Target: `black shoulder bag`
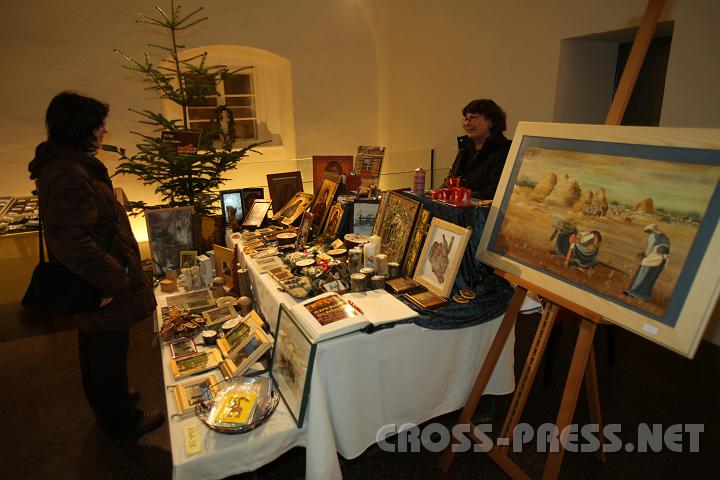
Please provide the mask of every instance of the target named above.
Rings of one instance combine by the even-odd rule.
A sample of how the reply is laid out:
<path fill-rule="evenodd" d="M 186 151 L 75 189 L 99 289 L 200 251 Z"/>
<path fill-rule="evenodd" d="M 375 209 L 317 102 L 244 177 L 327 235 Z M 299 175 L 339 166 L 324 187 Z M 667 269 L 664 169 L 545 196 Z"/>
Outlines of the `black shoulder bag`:
<path fill-rule="evenodd" d="M 26 309 L 40 312 L 60 314 L 89 313 L 98 310 L 101 300 L 101 293 L 99 288 L 78 275 L 71 272 L 64 265 L 45 260 L 44 249 L 42 219 L 39 223 L 39 262 L 33 272 L 29 285 L 21 303 Z"/>

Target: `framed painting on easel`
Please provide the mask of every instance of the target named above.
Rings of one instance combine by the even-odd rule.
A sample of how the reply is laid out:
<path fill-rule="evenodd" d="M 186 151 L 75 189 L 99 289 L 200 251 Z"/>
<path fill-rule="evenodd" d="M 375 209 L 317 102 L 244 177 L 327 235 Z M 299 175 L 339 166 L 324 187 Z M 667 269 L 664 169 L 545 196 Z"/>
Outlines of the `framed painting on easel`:
<path fill-rule="evenodd" d="M 720 293 L 720 272 L 711 254 L 720 250 L 720 130 L 549 124 L 520 122 L 477 252 L 477 259 L 581 305 L 607 320 L 688 357 L 693 357 Z"/>

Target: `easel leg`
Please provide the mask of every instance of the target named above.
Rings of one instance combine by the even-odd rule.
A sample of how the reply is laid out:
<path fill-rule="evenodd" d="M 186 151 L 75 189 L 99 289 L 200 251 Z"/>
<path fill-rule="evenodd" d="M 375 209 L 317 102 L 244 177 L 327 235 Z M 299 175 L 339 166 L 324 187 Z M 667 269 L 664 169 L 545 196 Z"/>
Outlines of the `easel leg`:
<path fill-rule="evenodd" d="M 548 303 L 544 310 L 536 331 L 534 339 L 530 347 L 524 367 L 517 384 L 516 389 L 502 428 L 498 438 L 508 439 L 508 444 L 496 447 L 499 454 L 507 455 L 509 448 L 509 442 L 512 438 L 513 431 L 519 422 L 544 353 L 547 344 L 553 329 L 554 322 L 560 309 L 555 303 Z"/>
<path fill-rule="evenodd" d="M 501 353 L 513 328 L 524 299 L 527 293 L 526 289 L 521 287 L 517 287 L 511 301 L 506 313 L 491 345 L 490 349 L 477 377 L 467 401 L 456 424 L 469 424 L 473 414 L 490 378 Z M 444 452 L 439 464 L 440 469 L 446 474 L 454 456 L 453 446 L 458 443 L 458 439 L 452 438 L 452 440 Z"/>
<path fill-rule="evenodd" d="M 599 386 L 597 376 L 596 360 L 594 352 L 594 348 L 591 348 L 590 354 L 585 372 L 585 386 L 591 422 L 599 426 L 598 438 L 600 442 L 600 449 L 598 452 L 599 459 L 604 463 L 606 459 L 603 445 L 604 445 L 603 425 L 599 391 Z"/>
<path fill-rule="evenodd" d="M 580 324 L 580 329 L 572 359 L 566 384 L 555 425 L 559 433 L 572 422 L 574 415 L 581 385 L 592 350 L 593 340 L 597 325 L 593 322 L 583 318 Z M 543 480 L 555 480 L 558 476 L 564 454 L 564 450 L 560 441 L 559 451 L 548 454 L 542 477 Z"/>

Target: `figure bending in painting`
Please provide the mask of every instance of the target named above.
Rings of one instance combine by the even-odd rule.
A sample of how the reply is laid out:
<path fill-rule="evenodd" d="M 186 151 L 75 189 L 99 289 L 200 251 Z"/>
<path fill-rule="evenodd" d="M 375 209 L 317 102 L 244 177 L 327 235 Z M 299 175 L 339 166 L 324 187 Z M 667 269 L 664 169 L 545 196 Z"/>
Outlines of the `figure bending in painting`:
<path fill-rule="evenodd" d="M 640 265 L 628 289 L 624 291 L 625 294 L 634 297 L 639 298 L 647 302 L 651 300 L 652 294 L 652 289 L 667 261 L 670 251 L 670 241 L 668 237 L 658 229 L 657 224 L 648 224 L 643 231 L 649 234 L 645 251 L 639 254 L 641 258 Z"/>
<path fill-rule="evenodd" d="M 570 248 L 570 236 L 577 233 L 577 229 L 570 223 L 559 219 L 552 221 L 554 230 L 549 240 L 555 240 L 554 246 L 551 252 L 564 257 L 567 255 Z"/>
<path fill-rule="evenodd" d="M 602 237 L 599 231 L 594 230 L 587 232 L 582 232 L 574 233 L 569 236 L 569 248 L 566 254 L 566 266 L 574 265 L 586 269 L 590 269 L 598 263 L 599 251 L 599 246 L 602 241 Z"/>

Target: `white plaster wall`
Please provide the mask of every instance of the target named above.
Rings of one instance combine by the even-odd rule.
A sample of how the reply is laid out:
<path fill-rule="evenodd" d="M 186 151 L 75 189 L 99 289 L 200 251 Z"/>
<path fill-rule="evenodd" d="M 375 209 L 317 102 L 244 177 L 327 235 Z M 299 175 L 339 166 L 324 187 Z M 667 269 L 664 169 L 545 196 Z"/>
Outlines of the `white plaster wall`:
<path fill-rule="evenodd" d="M 138 75 L 122 68 L 125 60 L 111 50 L 118 48 L 134 56 L 155 51 L 146 47 L 146 43 L 166 43 L 159 29 L 135 23 L 129 12 L 134 9 L 151 14 L 154 5 L 169 6 L 169 0 L 108 0 L 101 2 L 86 0 L 35 0 L 28 2 L 5 2 L 0 20 L 0 42 L 3 62 L 0 89 L 0 194 L 27 195 L 33 187 L 27 176 L 26 165 L 32 157 L 35 145 L 44 139 L 43 116 L 49 100 L 63 89 L 77 90 L 110 103 L 109 133 L 105 142 L 134 149 L 135 139 L 127 132 L 141 128 L 135 116 L 126 110 L 130 107 L 162 111 L 162 106 L 144 86 Z M 377 140 L 377 84 L 375 46 L 367 23 L 354 0 L 192 0 L 181 2 L 186 12 L 202 4 L 209 21 L 191 29 L 179 39 L 189 47 L 206 45 L 239 44 L 270 51 L 288 60 L 292 71 L 295 135 L 295 156 L 300 157 L 323 154 L 352 154 L 360 144 L 374 144 Z M 152 188 L 140 185 L 133 177 L 115 177 L 115 185 L 123 187 L 131 199 L 153 201 Z M 113 172 L 117 162 L 113 155 L 102 153 L 101 158 Z M 267 151 L 269 158 L 277 159 L 276 150 Z"/>

